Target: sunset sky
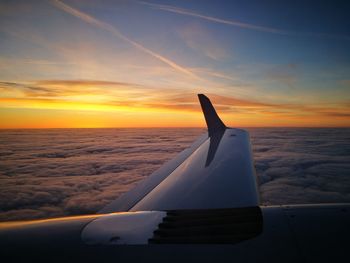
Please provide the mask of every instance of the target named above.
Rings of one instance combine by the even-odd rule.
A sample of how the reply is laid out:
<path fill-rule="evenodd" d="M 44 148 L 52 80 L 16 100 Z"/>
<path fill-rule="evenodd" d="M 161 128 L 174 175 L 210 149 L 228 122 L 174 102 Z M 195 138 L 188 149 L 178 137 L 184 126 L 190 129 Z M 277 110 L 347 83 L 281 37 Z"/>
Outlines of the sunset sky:
<path fill-rule="evenodd" d="M 0 128 L 140 127 L 203 127 L 205 124 L 197 98 L 198 92 L 209 96 L 225 123 L 233 127 L 266 126 L 323 127 L 350 127 L 350 5 L 343 1 L 289 1 L 152 1 L 120 1 L 78 0 L 26 1 L 0 1 Z"/>

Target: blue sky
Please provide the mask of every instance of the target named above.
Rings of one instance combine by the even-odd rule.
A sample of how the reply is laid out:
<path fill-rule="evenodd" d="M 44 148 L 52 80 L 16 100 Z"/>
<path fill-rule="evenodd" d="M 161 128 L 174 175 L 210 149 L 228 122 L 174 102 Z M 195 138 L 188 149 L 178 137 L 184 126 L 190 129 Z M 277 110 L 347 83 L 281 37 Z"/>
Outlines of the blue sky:
<path fill-rule="evenodd" d="M 0 67 L 1 95 L 0 108 L 3 112 L 20 108 L 50 110 L 86 110 L 81 103 L 100 104 L 87 109 L 94 111 L 96 107 L 105 111 L 128 111 L 117 106 L 130 107 L 130 113 L 136 108 L 144 110 L 175 109 L 177 105 L 190 106 L 197 102 L 178 99 L 200 93 L 215 94 L 217 103 L 223 108 L 229 119 L 244 120 L 244 114 L 236 117 L 235 113 L 245 114 L 248 118 L 242 125 L 259 125 L 258 119 L 264 119 L 273 126 L 291 123 L 303 126 L 308 123 L 305 111 L 310 119 L 323 118 L 325 126 L 349 126 L 350 56 L 350 21 L 348 17 L 350 6 L 346 1 L 215 1 L 89 1 L 67 0 L 63 1 L 7 1 L 0 3 Z M 243 105 L 231 105 L 225 102 L 224 98 L 239 100 Z M 68 81 L 78 81 L 82 86 L 78 89 Z M 277 122 L 273 122 L 270 115 L 277 112 Z M 177 104 L 173 105 L 169 98 L 176 98 Z M 117 104 L 114 108 L 104 107 L 112 103 Z M 93 82 L 95 86 L 87 90 L 84 85 L 91 87 Z M 49 101 L 62 102 L 49 105 Z M 321 124 L 312 122 L 316 127 Z M 110 94 L 106 97 L 106 88 Z"/>

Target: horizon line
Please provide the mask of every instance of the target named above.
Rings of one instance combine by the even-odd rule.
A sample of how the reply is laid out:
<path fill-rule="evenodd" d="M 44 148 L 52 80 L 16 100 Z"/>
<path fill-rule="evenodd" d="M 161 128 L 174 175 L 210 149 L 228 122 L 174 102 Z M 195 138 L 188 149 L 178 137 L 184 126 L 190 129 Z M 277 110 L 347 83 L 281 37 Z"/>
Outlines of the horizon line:
<path fill-rule="evenodd" d="M 167 126 L 141 127 L 132 126 L 130 127 L 42 127 L 38 128 L 34 127 L 30 128 L 0 128 L 0 131 L 9 130 L 56 130 L 62 129 L 60 130 L 67 129 L 185 129 L 207 129 L 206 127 L 194 126 Z M 234 127 L 228 127 L 228 129 L 232 129 L 257 128 L 311 128 L 320 129 L 333 128 L 350 129 L 350 126 L 238 126 Z"/>

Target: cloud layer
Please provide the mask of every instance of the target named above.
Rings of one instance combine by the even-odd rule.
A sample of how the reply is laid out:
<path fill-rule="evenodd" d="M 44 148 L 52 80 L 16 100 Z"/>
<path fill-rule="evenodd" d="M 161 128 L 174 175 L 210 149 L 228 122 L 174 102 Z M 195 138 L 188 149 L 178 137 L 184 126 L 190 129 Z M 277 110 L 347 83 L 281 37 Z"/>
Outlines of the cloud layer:
<path fill-rule="evenodd" d="M 186 147 L 199 135 L 205 131 L 202 129 L 68 129 L 64 130 L 9 130 L 0 132 L 0 221 L 94 213 L 132 187 Z M 279 128 L 269 129 L 257 128 L 250 130 L 251 134 L 255 161 L 263 204 L 323 203 L 328 202 L 350 202 L 350 164 L 350 133 L 349 129 L 283 129 Z"/>
<path fill-rule="evenodd" d="M 349 142 L 350 136 L 350 129 L 309 129 L 305 128 L 293 129 L 252 129 L 251 131 L 255 162 L 259 181 L 262 200 L 264 204 L 284 204 L 350 202 L 350 179 L 349 175 L 350 167 L 350 146 Z"/>

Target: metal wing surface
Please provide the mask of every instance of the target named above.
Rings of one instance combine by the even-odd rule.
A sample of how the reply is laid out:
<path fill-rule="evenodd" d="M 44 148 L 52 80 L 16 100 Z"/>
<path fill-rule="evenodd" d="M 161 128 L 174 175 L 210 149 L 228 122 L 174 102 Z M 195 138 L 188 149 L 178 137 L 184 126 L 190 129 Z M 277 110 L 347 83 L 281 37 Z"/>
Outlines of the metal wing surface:
<path fill-rule="evenodd" d="M 182 152 L 172 160 L 167 163 L 130 191 L 126 193 L 100 211 L 102 213 L 129 211 L 174 210 L 185 209 L 208 209 L 250 207 L 259 205 L 259 199 L 248 131 L 240 129 L 228 128 L 220 119 L 210 101 L 205 95 L 198 95 L 208 128 L 208 132 L 196 140 L 192 146 Z"/>

